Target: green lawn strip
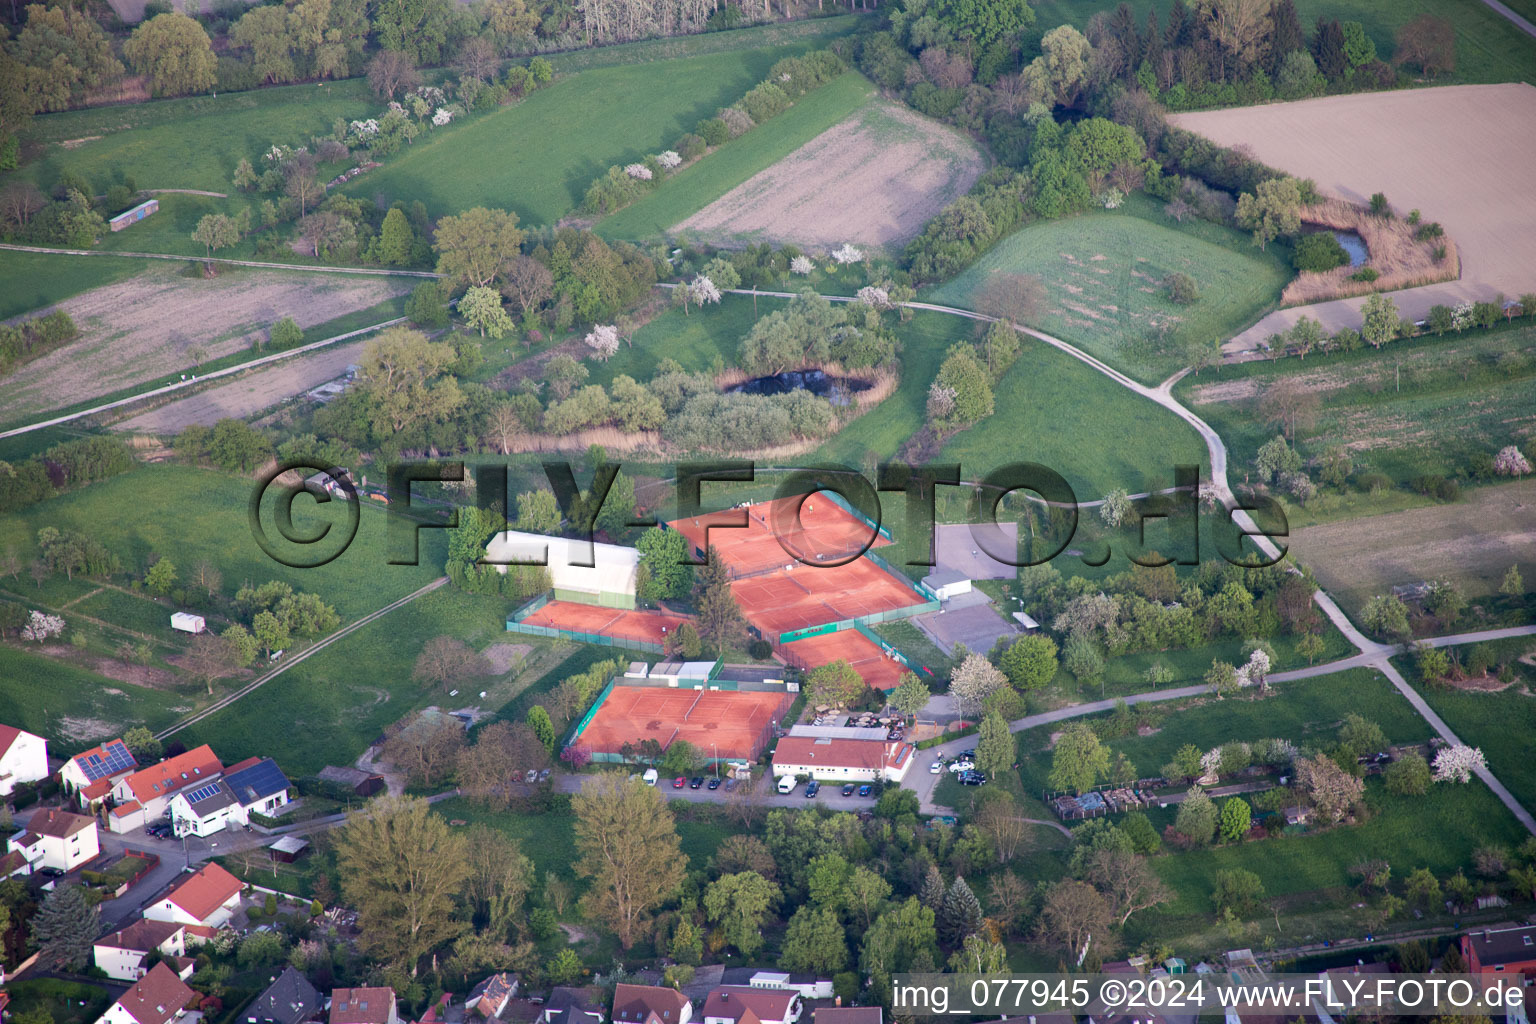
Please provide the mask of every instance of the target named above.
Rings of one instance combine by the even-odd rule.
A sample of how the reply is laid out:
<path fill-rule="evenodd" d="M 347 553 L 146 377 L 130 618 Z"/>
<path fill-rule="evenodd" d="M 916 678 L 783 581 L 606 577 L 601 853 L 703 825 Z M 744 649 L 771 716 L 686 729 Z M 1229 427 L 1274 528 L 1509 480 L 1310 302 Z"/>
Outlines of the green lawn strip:
<path fill-rule="evenodd" d="M 568 807 L 539 814 L 530 814 L 515 810 L 507 811 L 489 810 L 479 803 L 465 798 L 454 798 L 434 804 L 434 811 L 449 820 L 462 820 L 471 825 L 482 824 L 505 834 L 519 842 L 523 854 L 529 858 L 540 875 L 551 873 L 563 876 L 569 881 L 575 881 L 574 862 L 574 818 Z"/>
<path fill-rule="evenodd" d="M 0 250 L 0 278 L 6 282 L 0 292 L 0 319 L 7 319 L 40 310 L 85 291 L 125 279 L 143 270 L 148 265 L 145 261 L 118 257 L 85 257 L 60 254 Z"/>
<path fill-rule="evenodd" d="M 135 594 L 108 586 L 64 610 L 64 615 L 71 611 L 111 623 L 161 642 L 174 643 L 186 635 L 171 629 L 170 618 L 175 607 Z"/>
<path fill-rule="evenodd" d="M 656 62 L 716 53 L 774 46 L 802 45 L 812 49 L 854 31 L 858 24 L 857 16 L 848 14 L 819 17 L 809 20 L 752 26 L 731 30 L 646 40 L 545 55 L 559 74 L 578 72 L 596 68 Z"/>
<path fill-rule="evenodd" d="M 1096 210 L 1072 218 L 1032 223 L 1004 239 L 986 255 L 949 282 L 923 291 L 923 299 L 970 309 L 991 273 L 1021 273 L 1039 276 L 1047 290 L 1045 304 L 1029 325 L 1068 341 L 1145 382 L 1154 384 L 1188 363 L 1184 345 L 1232 336 L 1274 307 L 1291 272 L 1278 246 L 1261 253 L 1243 233 L 1199 220 L 1179 224 L 1163 214 L 1159 203 L 1143 194 L 1133 194 L 1118 211 Z M 1194 277 L 1202 296 L 1193 306 L 1179 306 L 1168 300 L 1163 282 L 1174 271 Z"/>
<path fill-rule="evenodd" d="M 1446 85 L 1514 81 L 1536 81 L 1536 48 L 1525 33 L 1479 0 L 1296 0 L 1297 15 L 1309 38 L 1318 17 L 1360 22 L 1376 47 L 1379 58 L 1390 60 L 1394 51 L 1396 30 L 1421 15 L 1428 14 L 1451 21 L 1456 31 L 1456 69 L 1424 85 Z M 1103 8 L 1092 0 L 1042 0 L 1036 5 L 1035 30 L 1040 34 L 1068 21 L 1084 30 L 1090 17 Z M 1138 25 L 1145 25 L 1148 9 L 1156 7 L 1161 23 L 1167 25 L 1168 3 L 1164 0 L 1135 0 L 1131 4 Z M 1518 0 L 1510 6 L 1536 21 L 1531 0 Z"/>
<path fill-rule="evenodd" d="M 471 693 L 452 699 L 445 690 L 412 681 L 412 667 L 423 646 L 433 637 L 447 634 L 478 648 L 505 638 L 505 603 L 467 595 L 444 587 L 363 626 L 263 685 L 227 708 L 177 734 L 186 745 L 209 742 L 226 762 L 254 755 L 273 756 L 291 777 L 313 774 L 328 764 L 351 764 L 389 725 L 416 709 L 432 704 L 453 708 L 476 703 Z M 383 596 L 359 584 L 362 593 L 382 605 Z"/>
<path fill-rule="evenodd" d="M 6 723 L 49 738 L 58 754 L 67 755 L 137 725 L 162 729 L 192 705 L 190 699 L 177 693 L 142 687 L 102 677 L 57 656 L 43 655 L 7 644 L 0 646 L 0 706 L 6 707 Z"/>
<path fill-rule="evenodd" d="M 875 87 L 860 74 L 849 72 L 800 99 L 784 113 L 725 145 L 667 179 L 659 188 L 631 206 L 599 221 L 594 230 L 604 237 L 618 239 L 640 239 L 667 234 L 671 228 L 763 170 L 786 157 L 863 106 L 875 92 Z"/>
<path fill-rule="evenodd" d="M 716 363 L 731 365 L 736 363 L 741 339 L 749 333 L 756 319 L 784 306 L 784 299 L 757 298 L 755 315 L 753 298 L 747 296 L 727 295 L 716 305 L 692 309 L 686 314 L 679 308 L 668 308 L 635 333 L 632 345 L 622 345 L 615 355 L 605 362 L 588 361 L 589 383 L 610 384 L 615 377 L 624 374 L 644 383 L 654 376 L 658 364 L 664 359 L 674 359 L 690 372 L 711 372 Z"/>
<path fill-rule="evenodd" d="M 578 206 L 592 180 L 614 164 L 625 164 L 671 147 L 679 137 L 757 84 L 776 60 L 810 48 L 802 43 L 762 49 L 716 53 L 676 60 L 598 68 L 558 81 L 515 105 L 426 136 L 343 190 L 354 196 L 423 201 L 436 217 L 478 205 L 513 209 L 526 226 L 553 224 Z"/>
<path fill-rule="evenodd" d="M 292 569 L 269 558 L 253 539 L 246 514 L 255 485 L 252 480 L 178 464 L 151 464 L 0 517 L 0 534 L 11 540 L 24 564 L 37 556 L 36 534 L 43 525 L 92 534 L 121 559 L 126 575 L 142 575 L 152 553 L 171 558 L 184 582 L 198 561 L 206 559 L 222 572 L 224 597 L 232 598 L 241 585 L 281 579 L 297 589 L 314 592 L 336 608 L 344 624 L 414 590 L 440 575 L 444 542 L 441 530 L 424 529 L 420 534 L 421 564 L 414 566 L 389 565 L 386 542 L 386 513 L 370 504 L 361 510 L 357 536 L 345 552 L 323 567 Z M 313 509 L 334 510 L 298 500 L 293 509 L 296 530 L 314 529 L 322 519 Z M 30 589 L 30 580 L 8 585 L 22 593 Z"/>
<path fill-rule="evenodd" d="M 50 410 L 46 415 L 35 415 L 0 425 L 7 428 L 75 413 L 144 393 L 179 381 L 184 373 L 206 374 L 217 370 L 239 365 L 273 353 L 268 347 L 258 351 L 247 348 L 238 350 L 195 366 L 190 365 L 131 387 L 105 393 L 72 405 Z M 308 344 L 394 319 L 403 315 L 408 292 L 304 330 L 301 344 Z M 28 455 L 33 444 L 26 434 L 16 438 L 0 440 L 0 456 L 17 457 L 8 446 L 15 444 Z M 80 435 L 79 426 L 63 424 L 56 428 L 44 428 L 53 432 L 51 444 Z M 237 376 L 209 382 L 210 387 L 231 383 Z M 161 401 L 193 395 L 196 391 L 188 389 Z"/>

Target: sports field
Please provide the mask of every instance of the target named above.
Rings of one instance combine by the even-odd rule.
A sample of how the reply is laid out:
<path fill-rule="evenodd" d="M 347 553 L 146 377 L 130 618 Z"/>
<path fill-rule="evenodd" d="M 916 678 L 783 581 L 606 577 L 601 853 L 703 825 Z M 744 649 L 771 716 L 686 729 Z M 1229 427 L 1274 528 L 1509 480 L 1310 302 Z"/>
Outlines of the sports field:
<path fill-rule="evenodd" d="M 1188 363 L 1187 347 L 1193 343 L 1209 344 L 1242 330 L 1274 305 L 1291 273 L 1275 251 L 1260 252 L 1243 233 L 1198 220 L 1179 224 L 1163 214 L 1159 203 L 1139 194 L 1130 197 L 1119 211 L 1096 210 L 1073 218 L 1031 224 L 1002 240 L 994 249 L 951 281 L 923 293 L 924 299 L 972 309 L 980 291 L 994 273 L 1034 274 L 1045 285 L 1046 299 L 1026 324 L 1067 340 L 1145 382 L 1156 383 Z M 1200 292 L 1199 300 L 1188 306 L 1173 303 L 1167 296 L 1166 278 L 1177 271 L 1193 277 Z"/>
<path fill-rule="evenodd" d="M 728 509 L 695 518 L 673 521 L 667 525 L 681 533 L 699 553 L 713 545 L 738 579 L 793 563 L 797 557 L 803 561 L 840 562 L 858 554 L 866 547 L 879 547 L 891 542 L 829 497 L 813 495 L 802 502 L 795 497 L 757 503 L 745 509 Z"/>
<path fill-rule="evenodd" d="M 863 680 L 871 687 L 888 691 L 898 685 L 901 677 L 908 669 L 857 630 L 844 630 L 793 641 L 782 646 L 781 651 L 786 657 L 801 660 L 805 665 L 818 666 L 841 660 L 849 663 Z"/>
<path fill-rule="evenodd" d="M 388 199 L 421 200 L 435 217 L 480 205 L 514 210 L 525 225 L 551 225 L 578 207 L 591 181 L 611 165 L 628 163 L 672 147 L 678 137 L 734 101 L 764 77 L 778 59 L 810 49 L 809 42 L 723 53 L 653 63 L 600 68 L 562 79 L 513 106 L 476 119 L 460 128 L 428 134 L 378 170 L 347 186 L 347 193 L 368 199 L 382 192 Z"/>
<path fill-rule="evenodd" d="M 794 702 L 789 692 L 703 690 L 615 685 L 575 742 L 596 752 L 617 753 L 623 745 L 654 738 L 664 749 L 678 739 L 690 743 L 708 756 L 756 761 L 773 735 L 775 724 Z"/>
<path fill-rule="evenodd" d="M 551 601 L 522 620 L 521 624 L 600 635 L 618 639 L 663 644 L 686 619 L 657 612 L 615 609 L 569 601 Z"/>

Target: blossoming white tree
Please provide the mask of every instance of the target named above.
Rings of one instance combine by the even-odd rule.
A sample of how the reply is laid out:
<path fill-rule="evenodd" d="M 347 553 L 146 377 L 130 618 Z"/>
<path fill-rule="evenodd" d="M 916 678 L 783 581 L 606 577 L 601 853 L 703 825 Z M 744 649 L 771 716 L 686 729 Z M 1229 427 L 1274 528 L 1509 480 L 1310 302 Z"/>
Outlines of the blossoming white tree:
<path fill-rule="evenodd" d="M 1257 685 L 1263 688 L 1271 667 L 1271 662 L 1268 654 L 1263 649 L 1255 649 L 1251 654 L 1248 662 L 1238 669 L 1239 685 Z"/>
<path fill-rule="evenodd" d="M 443 126 L 447 124 L 452 120 L 453 112 L 445 107 L 438 107 L 433 114 L 431 119 L 433 126 Z"/>
<path fill-rule="evenodd" d="M 884 288 L 872 285 L 868 285 L 859 289 L 856 294 L 858 302 L 876 309 L 884 309 L 889 308 L 891 304 L 888 291 Z"/>
<path fill-rule="evenodd" d="M 712 280 L 708 277 L 702 274 L 695 277 L 687 286 L 688 297 L 695 304 L 701 306 L 711 303 L 719 303 L 721 299 L 721 293 Z"/>
<path fill-rule="evenodd" d="M 677 167 L 681 164 L 682 160 L 681 156 L 675 151 L 668 150 L 659 154 L 657 158 L 662 167 L 670 170 Z"/>
<path fill-rule="evenodd" d="M 1510 445 L 1499 451 L 1495 458 L 1495 469 L 1499 474 L 1518 477 L 1532 472 L 1532 467 L 1529 461 L 1516 446 Z"/>
<path fill-rule="evenodd" d="M 1112 491 L 1106 495 L 1100 508 L 1101 517 L 1106 525 L 1112 528 L 1117 528 L 1127 521 L 1132 511 L 1132 503 L 1127 493 L 1122 487 Z"/>
<path fill-rule="evenodd" d="M 1216 779 L 1219 775 L 1219 769 L 1222 758 L 1222 750 L 1218 747 L 1210 750 L 1203 754 L 1200 762 L 1202 770 L 1202 779 Z"/>
<path fill-rule="evenodd" d="M 635 179 L 645 181 L 652 180 L 653 175 L 649 167 L 641 163 L 633 163 L 626 166 L 624 170 L 627 175 Z"/>
<path fill-rule="evenodd" d="M 833 260 L 840 265 L 845 265 L 863 262 L 864 258 L 863 251 L 846 242 L 845 244 L 831 254 Z"/>
<path fill-rule="evenodd" d="M 927 413 L 930 419 L 941 421 L 948 419 L 954 412 L 957 396 L 957 391 L 954 387 L 942 385 L 939 381 L 935 380 L 930 386 L 927 401 Z"/>
<path fill-rule="evenodd" d="M 34 610 L 30 614 L 28 623 L 21 629 L 21 637 L 25 640 L 41 643 L 52 637 L 61 635 L 65 627 L 65 622 L 61 617 Z"/>
<path fill-rule="evenodd" d="M 800 255 L 793 258 L 790 263 L 790 269 L 792 273 L 799 275 L 809 275 L 812 271 L 814 267 L 813 261 L 809 257 Z"/>
<path fill-rule="evenodd" d="M 1436 755 L 1433 762 L 1433 777 L 1436 782 L 1468 783 L 1475 772 L 1486 770 L 1486 760 L 1481 749 L 1464 745 L 1458 745 L 1445 748 Z"/>
<path fill-rule="evenodd" d="M 599 359 L 606 361 L 619 349 L 620 337 L 616 325 L 597 325 L 585 338 L 585 343 L 593 349 Z"/>

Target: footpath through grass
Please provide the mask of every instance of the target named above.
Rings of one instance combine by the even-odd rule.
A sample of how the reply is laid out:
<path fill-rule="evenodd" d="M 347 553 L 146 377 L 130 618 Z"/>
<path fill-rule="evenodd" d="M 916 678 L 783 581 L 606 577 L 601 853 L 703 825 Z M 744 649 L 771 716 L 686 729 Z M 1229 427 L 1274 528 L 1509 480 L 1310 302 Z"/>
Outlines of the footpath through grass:
<path fill-rule="evenodd" d="M 665 181 L 658 189 L 636 203 L 600 221 L 594 229 L 602 236 L 615 239 L 642 239 L 666 234 L 670 229 L 764 169 L 781 160 L 855 112 L 875 94 L 875 86 L 861 75 L 851 71 L 796 101 L 789 110 L 726 144 Z"/>
<path fill-rule="evenodd" d="M 1016 273 L 1038 276 L 1046 288 L 1046 302 L 1028 324 L 1076 345 L 1146 383 L 1156 383 L 1188 363 L 1187 346 L 1193 343 L 1209 345 L 1239 332 L 1274 307 L 1290 272 L 1277 245 L 1262 253 L 1245 234 L 1203 221 L 1176 222 L 1162 213 L 1161 205 L 1143 194 L 1133 194 L 1118 211 L 1097 210 L 1074 217 L 1031 224 L 1002 240 L 995 248 L 948 283 L 924 291 L 923 299 L 971 309 L 991 274 Z M 1201 296 L 1193 305 L 1179 306 L 1167 298 L 1166 278 L 1177 271 L 1195 279 Z"/>

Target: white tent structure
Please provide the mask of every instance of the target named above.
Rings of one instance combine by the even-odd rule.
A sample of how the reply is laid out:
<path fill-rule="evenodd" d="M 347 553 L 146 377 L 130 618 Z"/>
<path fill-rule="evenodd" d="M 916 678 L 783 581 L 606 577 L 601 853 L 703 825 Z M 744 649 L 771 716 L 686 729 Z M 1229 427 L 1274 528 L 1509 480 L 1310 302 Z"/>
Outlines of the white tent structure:
<path fill-rule="evenodd" d="M 172 629 L 192 633 L 200 633 L 205 631 L 206 623 L 204 617 L 195 614 L 183 612 L 174 612 L 171 617 Z"/>
<path fill-rule="evenodd" d="M 556 599 L 623 609 L 634 609 L 639 552 L 633 548 L 594 542 L 589 547 L 584 542 L 519 531 L 507 531 L 494 536 L 487 545 L 486 561 L 497 563 L 498 571 L 506 573 L 505 563 L 514 562 L 547 565 Z M 575 564 L 581 561 L 591 561 L 592 565 Z"/>

